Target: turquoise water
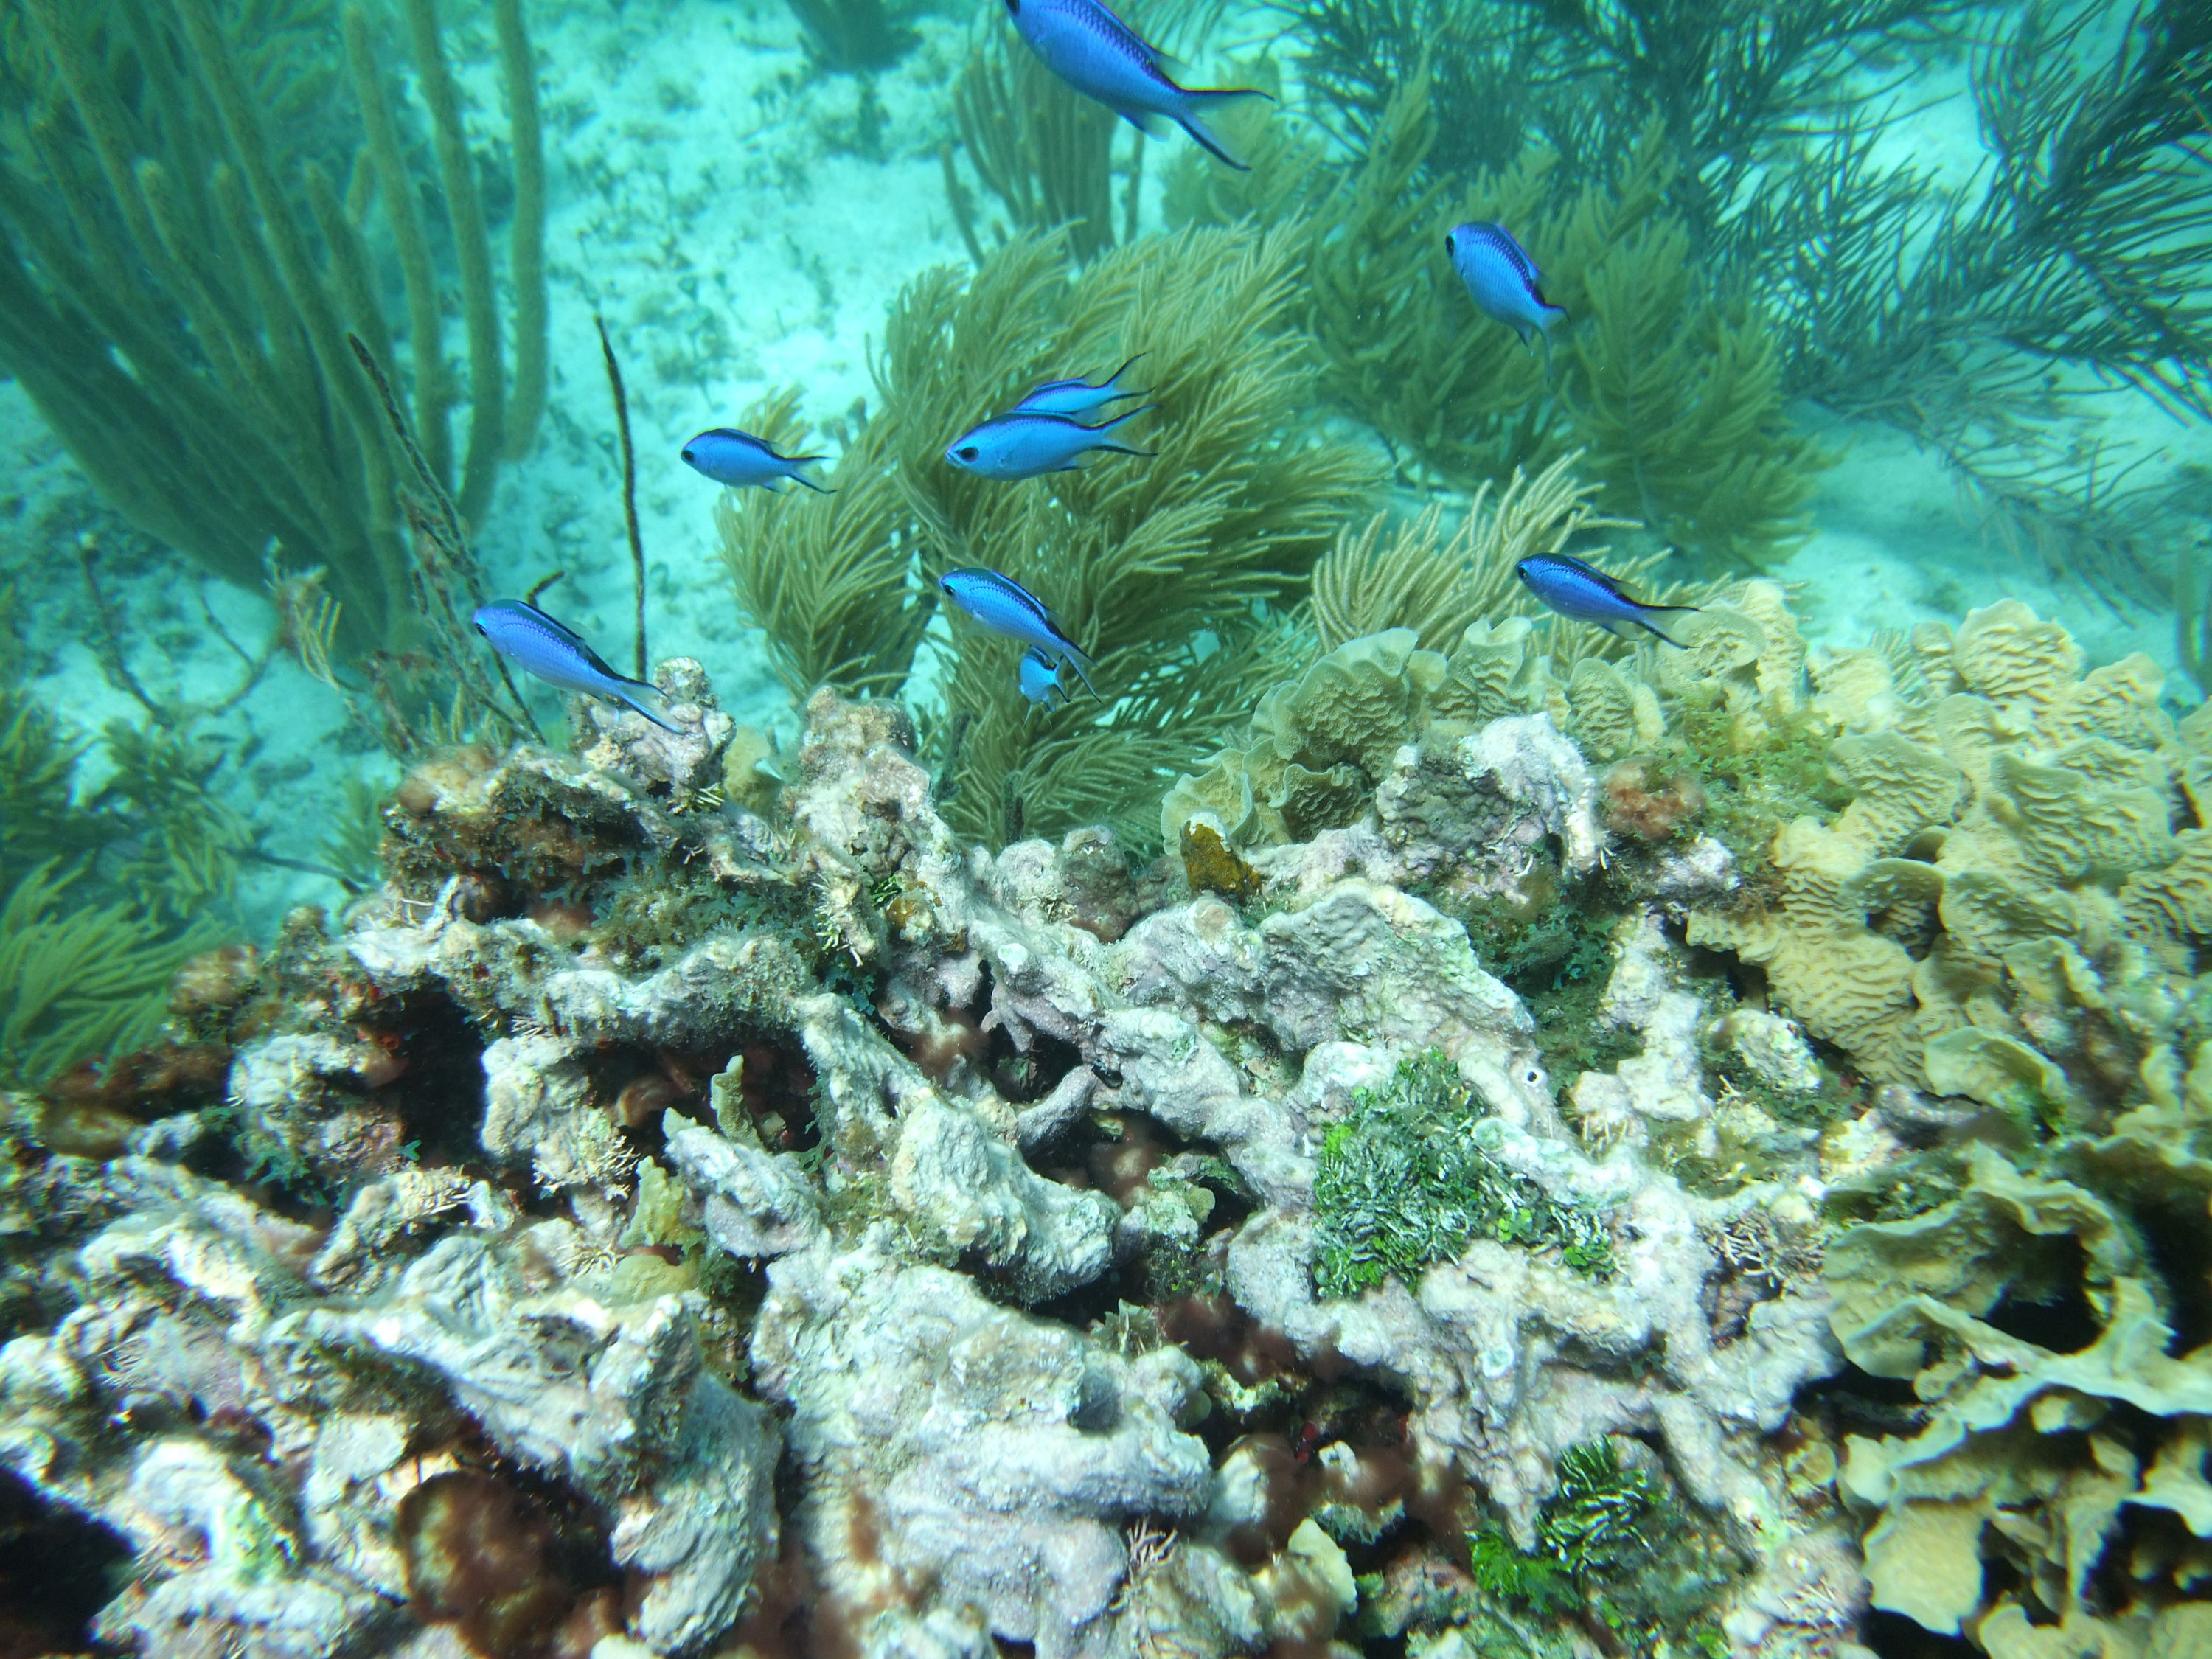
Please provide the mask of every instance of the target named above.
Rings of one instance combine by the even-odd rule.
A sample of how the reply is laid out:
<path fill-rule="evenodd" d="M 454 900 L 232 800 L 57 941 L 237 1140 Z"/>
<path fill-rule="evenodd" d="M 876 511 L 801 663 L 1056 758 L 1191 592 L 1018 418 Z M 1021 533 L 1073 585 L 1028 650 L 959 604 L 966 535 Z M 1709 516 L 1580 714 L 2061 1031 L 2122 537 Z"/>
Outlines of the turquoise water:
<path fill-rule="evenodd" d="M 1127 20 L 1155 131 L 1069 84 L 1109 73 L 997 8 L 898 0 L 21 0 L 0 14 L 0 1082 L 10 1103 L 5 1337 L 41 1343 L 107 1309 L 137 1334 L 39 1396 L 32 1346 L 0 1373 L 21 1435 L 0 1492 L 0 1652 L 2163 1654 L 2212 1637 L 2195 1614 L 2205 1568 L 2203 1288 L 2191 732 L 2211 676 L 2212 13 L 2167 3 L 1575 5 L 1511 0 L 1155 0 Z M 666 1150 L 672 1102 L 752 1054 L 765 1156 L 808 1157 L 841 1249 L 922 1154 L 877 1168 L 806 1120 L 821 1045 L 750 1012 L 693 1042 L 658 1037 L 653 1086 L 614 1037 L 563 1058 L 622 1171 L 550 1177 L 483 1110 L 488 1043 L 554 1041 L 499 976 L 483 1002 L 331 963 L 427 916 L 534 930 L 626 985 L 708 939 L 795 940 L 811 994 L 835 993 L 1050 1185 L 1194 1200 L 1193 1255 L 1047 1295 L 1015 1294 L 977 1266 L 950 1198 L 904 1199 L 887 1261 L 955 1269 L 1101 1344 L 1115 1307 L 1219 1370 L 1286 1342 L 1221 1264 L 1248 1217 L 1304 1212 L 1169 1107 L 1069 1109 L 1087 1146 L 1017 1134 L 1097 1034 L 991 1038 L 1013 960 L 916 887 L 927 836 L 834 848 L 800 793 L 835 774 L 826 687 L 909 752 L 970 885 L 1027 920 L 1118 944 L 1150 914 L 1231 900 L 1256 938 L 1360 871 L 1463 931 L 1558 1085 L 1534 1120 L 1607 1191 L 1677 1194 L 1714 1238 L 1755 1210 L 1805 1259 L 1778 1300 L 1874 1295 L 1818 1261 L 1868 1221 L 1987 1202 L 1997 1176 L 1966 1173 L 1983 1146 L 2118 1208 L 2111 1261 L 2087 1223 L 2018 1224 L 2015 1256 L 2055 1237 L 2099 1264 L 2072 1290 L 2073 1261 L 1855 1270 L 2070 1356 L 2041 1322 L 2153 1279 L 2174 1360 L 2154 1382 L 2044 1383 L 1981 1426 L 2013 1485 L 1947 1531 L 1869 1473 L 1835 1484 L 1849 1438 L 1917 1434 L 1955 1376 L 1877 1373 L 1847 1310 L 1802 1386 L 1741 1413 L 1744 1482 L 1699 1485 L 1657 1411 L 1560 1407 L 1556 1433 L 1498 1429 L 1527 1494 L 1421 1414 L 1443 1409 L 1385 1353 L 1353 1365 L 1348 1406 L 1301 1338 L 1251 1443 L 1307 1470 L 1340 1421 L 1413 1414 L 1391 1468 L 1432 1466 L 1360 1535 L 1265 1547 L 1202 1516 L 1228 1483 L 1232 1437 L 1209 1432 L 1214 1496 L 1179 1510 L 1101 1500 L 1142 1565 L 1156 1521 L 1273 1612 L 1133 1622 L 993 1602 L 918 1542 L 934 1522 L 901 1512 L 886 1541 L 823 1544 L 802 1443 L 822 1415 L 746 1341 L 766 1285 L 754 1253 L 701 1242 L 710 1182 Z M 118 1381 L 125 1351 L 252 1347 L 225 1296 L 199 1280 L 135 1303 L 78 1253 L 233 1200 L 265 1206 L 275 1258 L 305 1259 L 378 1182 L 459 1183 L 379 1251 L 452 1236 L 462 1199 L 495 1255 L 540 1224 L 659 1261 L 738 1413 L 787 1435 L 749 1621 L 641 1613 L 658 1570 L 609 1543 L 642 1475 L 580 1476 L 416 1352 L 363 1388 L 416 1391 L 394 1433 L 484 1485 L 446 1496 L 556 1571 L 457 1591 L 398 1558 L 447 1538 L 367 1451 L 344 1516 L 331 1446 L 264 1406 L 264 1351 L 221 1382 Z M 1649 1103 L 1607 1118 L 1573 1079 L 1658 1054 L 1660 1018 L 1601 1009 L 1646 909 L 1693 1004 L 1679 1085 L 1710 1115 L 1761 1084 L 1711 1034 L 1770 1015 L 1823 1081 L 1768 1115 L 1805 1133 L 1735 1155 L 1673 1139 Z M 1507 711 L 1551 719 L 1602 781 L 1608 840 L 1505 833 L 1462 796 L 1436 796 L 1433 859 L 1393 828 L 1392 755 L 1455 750 Z M 1352 1084 L 1298 1084 L 1346 1043 L 1380 1088 L 1450 1044 L 1317 992 L 1334 1023 L 1294 1042 L 1184 985 L 1176 1004 L 1255 1097 L 1295 1115 L 1308 1182 Z M 1132 360 L 1139 410 L 1081 471 L 991 477 L 959 458 L 1036 386 Z M 608 828 L 582 793 L 462 829 L 452 803 L 497 769 L 595 770 L 660 828 Z M 339 1109 L 251 1103 L 273 1039 L 383 1044 Z M 1881 836 L 1790 863 L 1786 830 L 1844 837 L 1881 815 L 1884 732 L 1956 769 L 1955 790 Z M 729 489 L 681 453 L 713 428 L 817 459 L 805 476 L 836 493 Z M 1518 1251 L 1559 1243 L 1519 1215 L 1582 1214 L 1565 1196 L 1481 1202 L 1449 1245 L 1378 1258 L 1408 1281 L 1492 1233 Z M 289 1310 L 368 1320 L 396 1282 L 238 1272 Z M 1617 640 L 1512 570 L 1563 552 L 1619 580 Z M 956 568 L 1000 571 L 1052 614 L 1030 633 L 943 598 Z M 526 596 L 564 626 L 553 655 L 515 660 L 471 620 Z M 1698 1558 L 1624 1553 L 1626 1532 L 1578 1556 L 1577 1504 L 1698 1541 Z M 698 751 L 653 750 L 653 729 L 569 694 L 634 680 Z M 201 1629 L 113 1609 L 221 1564 Z M 1768 1575 L 1789 1538 L 1835 1606 L 1786 1617 Z M 1667 863 L 1704 836 L 1742 873 L 1724 904 Z M 1958 1606 L 1882 1550 L 1987 1564 Z M 2006 794 L 1996 750 L 2107 794 Z M 1510 652 L 1510 705 L 1468 692 L 1476 647 Z M 231 1473 L 149 1495 L 151 1449 Z M 2112 1150 L 2129 1112 L 2174 1111 L 2154 1155 Z M 1831 1201 L 1851 1181 L 1929 1183 L 1926 1203 Z M 1443 238 L 1495 224 L 1508 253 L 1456 268 Z M 1632 1607 L 1607 1572 L 1714 1586 Z M 1038 1557 L 1067 1583 L 1097 1568 L 1073 1544 Z"/>

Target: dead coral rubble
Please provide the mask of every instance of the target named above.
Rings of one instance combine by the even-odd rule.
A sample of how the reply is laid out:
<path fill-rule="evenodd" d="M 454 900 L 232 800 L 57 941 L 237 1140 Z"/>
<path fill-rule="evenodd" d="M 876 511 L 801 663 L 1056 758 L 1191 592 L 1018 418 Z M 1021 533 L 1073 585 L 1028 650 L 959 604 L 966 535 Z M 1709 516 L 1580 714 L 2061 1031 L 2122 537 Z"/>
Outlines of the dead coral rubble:
<path fill-rule="evenodd" d="M 1782 1431 L 1798 1387 L 1835 1366 L 1826 1293 L 1791 1249 L 1811 1212 L 1783 1182 L 1702 1195 L 1656 1169 L 1650 1150 L 1719 1112 L 1691 1044 L 1608 1108 L 1649 1127 L 1591 1140 L 1570 1127 L 1523 1001 L 1482 966 L 1462 925 L 1407 889 L 1442 878 L 1462 893 L 1515 893 L 1543 846 L 1587 873 L 1607 854 L 1597 781 L 1546 707 L 1489 707 L 1492 670 L 1384 639 L 1347 645 L 1342 686 L 1274 705 L 1320 776 L 1191 802 L 1261 884 L 1246 908 L 1127 866 L 1097 830 L 988 855 L 947 830 L 897 711 L 818 696 L 772 818 L 716 793 L 727 744 L 703 684 L 684 678 L 674 740 L 611 716 L 586 757 L 461 751 L 425 765 L 391 811 L 392 881 L 327 939 L 303 927 L 265 969 L 283 1006 L 238 1039 L 228 1104 L 148 1126 L 112 1165 L 25 1152 L 6 1199 L 75 1213 L 26 1309 L 75 1297 L 0 1348 L 0 1457 L 47 1502 L 99 1520 L 137 1552 L 137 1577 L 100 1619 L 100 1638 L 154 1655 L 287 1655 L 403 1643 L 417 1620 L 481 1636 L 481 1609 L 446 1584 L 507 1583 L 554 1628 L 674 1655 L 837 1635 L 869 1655 L 1240 1653 L 1327 1642 L 1387 1585 L 1441 1574 L 1463 1588 L 1398 1631 L 1439 1644 L 1474 1620 L 1531 1616 L 1466 1577 L 1468 1530 L 1494 1522 L 1528 1547 L 1572 1450 L 1611 1437 L 1732 1565 L 1700 1583 L 1693 1622 L 1746 1653 L 1840 1656 L 1864 1590 L 1833 1499 L 1795 1484 Z M 1431 1054 L 1455 1080 L 1506 1188 L 1598 1219 L 1608 1273 L 1512 1228 L 1349 1297 L 1315 1290 L 1316 1160 L 1360 1091 Z M 1613 984 L 1614 1017 L 1656 1051 L 1675 1042 L 1685 972 L 1656 925 Z M 1460 730 L 1368 742 L 1328 698 L 1395 684 L 1406 697 L 1456 696 Z M 501 1567 L 441 1559 L 465 1512 L 505 1530 Z M 1791 1076 L 1794 1036 L 1746 1028 L 1737 1044 Z M 1233 1342 L 1170 1341 L 1200 1305 L 1246 1334 Z M 544 1585 L 563 1549 L 590 1569 Z M 1546 1639 L 1590 1651 L 1571 1620 Z"/>

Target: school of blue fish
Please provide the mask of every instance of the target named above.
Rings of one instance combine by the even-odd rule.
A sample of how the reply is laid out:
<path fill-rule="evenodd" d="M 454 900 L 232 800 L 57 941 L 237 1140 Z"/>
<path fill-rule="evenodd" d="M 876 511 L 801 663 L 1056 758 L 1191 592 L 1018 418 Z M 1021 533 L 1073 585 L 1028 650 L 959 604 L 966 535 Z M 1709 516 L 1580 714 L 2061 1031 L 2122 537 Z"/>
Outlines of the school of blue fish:
<path fill-rule="evenodd" d="M 1228 167 L 1246 169 L 1206 124 L 1206 112 L 1236 100 L 1271 97 L 1255 88 L 1196 88 L 1182 84 L 1187 71 L 1130 28 L 1099 0 L 1004 0 L 1015 31 L 1056 77 L 1150 136 L 1165 137 L 1176 127 Z M 1092 456 L 1152 459 L 1157 453 L 1119 441 L 1120 428 L 1162 407 L 1148 402 L 1101 419 L 1109 405 L 1151 395 L 1123 386 L 1140 352 L 1097 383 L 1079 375 L 1042 381 L 1014 404 L 951 440 L 942 455 L 945 465 L 982 480 L 1013 484 L 1081 469 Z M 947 570 L 937 585 L 952 605 L 984 628 L 1027 647 L 1017 666 L 1017 689 L 1032 708 L 1049 710 L 1067 700 L 1060 674 L 1069 668 L 1095 700 L 1094 663 L 1038 596 L 1004 573 L 979 567 Z M 652 684 L 616 673 L 579 635 L 529 601 L 501 601 L 478 608 L 471 620 L 493 648 L 545 684 L 621 702 L 672 732 Z M 1544 296 L 1539 267 L 1504 224 L 1469 222 L 1448 230 L 1443 243 L 1449 264 L 1482 316 L 1514 329 L 1524 345 L 1540 340 L 1548 381 L 1554 330 L 1569 313 Z M 1534 597 L 1556 614 L 1620 635 L 1638 627 L 1670 646 L 1681 646 L 1651 618 L 1697 607 L 1646 604 L 1629 596 L 1613 577 L 1570 555 L 1545 553 L 1520 560 L 1516 574 Z M 822 494 L 836 493 L 804 471 L 828 456 L 781 454 L 769 440 L 731 427 L 699 432 L 681 448 L 680 459 L 718 485 L 778 491 L 787 481 Z"/>

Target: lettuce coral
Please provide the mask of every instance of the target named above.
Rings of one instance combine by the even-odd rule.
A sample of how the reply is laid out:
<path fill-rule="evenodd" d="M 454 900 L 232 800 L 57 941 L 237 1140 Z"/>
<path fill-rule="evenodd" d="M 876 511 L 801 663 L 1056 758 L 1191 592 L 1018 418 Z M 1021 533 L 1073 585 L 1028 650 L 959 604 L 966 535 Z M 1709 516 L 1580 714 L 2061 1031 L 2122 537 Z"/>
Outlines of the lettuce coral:
<path fill-rule="evenodd" d="M 2070 1141 L 2042 1160 L 2050 1173 L 2016 1168 L 1988 1146 L 1969 1153 L 1967 1187 L 1956 1200 L 1920 1218 L 1850 1228 L 1827 1251 L 1835 1331 L 1852 1361 L 1875 1376 L 1909 1379 L 1930 1413 L 1917 1434 L 1852 1437 L 1838 1486 L 1845 1498 L 1876 1516 L 1864 1547 L 1875 1602 L 1941 1634 L 1972 1631 L 1994 1656 L 2037 1654 L 2023 1627 L 2058 1620 L 2123 1644 L 2159 1635 L 2161 1601 L 2212 1577 L 2212 1489 L 2203 1473 L 2212 1435 L 2212 1352 L 2190 1302 L 2202 1291 L 2179 1276 L 2160 1240 L 2170 1220 L 2202 1230 L 2212 1164 L 2186 1150 L 2194 1124 L 2144 1111 L 2106 1137 Z M 2112 1546 L 2124 1540 L 2125 1571 L 2114 1579 L 2100 1570 Z"/>
<path fill-rule="evenodd" d="M 1923 629 L 1900 667 L 1876 648 L 1832 653 L 1814 667 L 1814 711 L 1835 731 L 1828 763 L 1850 800 L 1832 823 L 1802 815 L 1780 826 L 1770 852 L 1779 880 L 1765 908 L 1692 915 L 1690 939 L 1763 965 L 1778 999 L 1876 1079 L 2001 1103 L 2056 1103 L 2081 1090 L 2113 1102 L 2129 1093 L 2136 1066 L 2161 1034 L 2120 1011 L 2203 937 L 2201 830 L 2169 827 L 2193 812 L 2184 780 L 2202 771 L 2202 755 L 2159 706 L 2160 671 L 2140 654 L 2084 675 L 2081 652 L 2063 628 L 2010 599 L 1971 614 L 1958 629 Z"/>

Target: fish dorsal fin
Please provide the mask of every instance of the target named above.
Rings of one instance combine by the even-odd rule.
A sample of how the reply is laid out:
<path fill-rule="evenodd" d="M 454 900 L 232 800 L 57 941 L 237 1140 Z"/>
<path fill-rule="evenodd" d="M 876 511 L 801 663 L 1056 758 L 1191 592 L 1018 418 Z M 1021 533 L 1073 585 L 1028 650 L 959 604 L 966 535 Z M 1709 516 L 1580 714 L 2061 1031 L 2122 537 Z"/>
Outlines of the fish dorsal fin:
<path fill-rule="evenodd" d="M 1501 222 L 1491 222 L 1476 224 L 1474 228 L 1492 249 L 1504 258 L 1534 294 L 1542 274 L 1533 259 Z"/>
<path fill-rule="evenodd" d="M 554 630 L 566 641 L 588 650 L 581 638 L 572 628 L 553 617 L 532 600 L 526 599 L 513 602 Z"/>
<path fill-rule="evenodd" d="M 612 668 L 588 645 L 579 640 L 577 646 L 580 652 L 594 672 L 603 674 L 611 680 L 629 685 L 638 686 L 647 685 L 647 682 L 634 679 Z"/>
<path fill-rule="evenodd" d="M 1072 636 L 1053 611 L 1024 585 L 1010 578 L 1004 578 L 1008 586 L 1058 639 L 1073 647 Z M 1070 421 L 1066 422 L 1085 431 L 1092 428 L 1082 428 L 1080 422 Z"/>
<path fill-rule="evenodd" d="M 1180 92 L 1164 65 L 1168 62 L 1162 54 L 1100 0 L 1080 0 L 1081 9 L 1087 14 L 1091 26 L 1115 49 L 1146 70 Z"/>
<path fill-rule="evenodd" d="M 614 669 L 572 628 L 549 615 L 533 603 L 526 599 L 514 602 L 556 632 L 565 642 L 573 647 L 593 671 L 624 684 L 643 687 L 658 694 L 658 690 L 647 681 L 632 678 Z"/>
<path fill-rule="evenodd" d="M 1553 556 L 1601 586 L 1614 597 L 1632 605 L 1642 604 L 1625 592 L 1618 580 L 1585 561 L 1571 555 L 1562 553 Z"/>

